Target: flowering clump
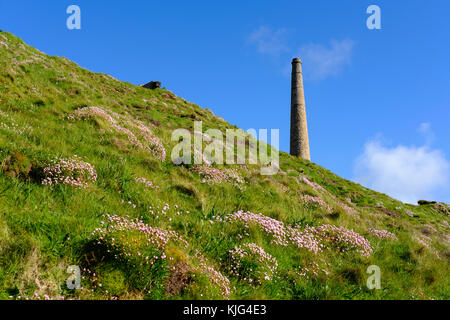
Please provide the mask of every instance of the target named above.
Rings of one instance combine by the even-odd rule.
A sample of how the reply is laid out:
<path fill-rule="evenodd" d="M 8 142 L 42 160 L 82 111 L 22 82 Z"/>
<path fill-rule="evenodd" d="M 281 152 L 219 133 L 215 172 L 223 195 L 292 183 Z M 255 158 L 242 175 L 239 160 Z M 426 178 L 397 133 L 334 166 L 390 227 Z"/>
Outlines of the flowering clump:
<path fill-rule="evenodd" d="M 90 164 L 84 161 L 76 155 L 71 158 L 58 158 L 51 161 L 50 165 L 44 168 L 43 171 L 45 177 L 42 181 L 42 185 L 47 185 L 66 184 L 81 188 L 86 188 L 89 181 L 94 182 L 97 180 L 97 174 L 95 168 Z"/>
<path fill-rule="evenodd" d="M 342 252 L 346 252 L 352 250 L 356 250 L 364 256 L 369 256 L 372 251 L 370 244 L 366 239 L 354 231 L 331 225 L 324 225 L 317 227 L 307 227 L 303 229 L 296 227 L 287 226 L 282 222 L 261 214 L 256 214 L 249 212 L 239 211 L 233 214 L 225 216 L 225 218 L 216 217 L 216 221 L 222 222 L 244 222 L 244 228 L 248 230 L 251 224 L 259 227 L 263 232 L 272 237 L 273 243 L 283 246 L 293 245 L 299 248 L 303 248 L 316 253 L 321 251 L 326 248 L 337 248 Z"/>
<path fill-rule="evenodd" d="M 312 182 L 304 176 L 301 179 L 304 183 L 308 185 L 314 189 L 320 191 L 325 190 L 322 186 L 314 182 Z"/>
<path fill-rule="evenodd" d="M 205 263 L 206 262 L 201 262 L 200 265 L 200 271 L 209 275 L 209 278 L 211 282 L 215 285 L 220 288 L 221 292 L 221 293 L 224 297 L 228 297 L 229 296 L 231 292 L 229 279 L 221 273 Z"/>
<path fill-rule="evenodd" d="M 314 197 L 306 194 L 301 196 L 301 200 L 306 203 L 311 204 L 317 204 L 324 208 L 327 212 L 331 212 L 332 210 L 330 206 L 324 201 L 319 197 Z"/>
<path fill-rule="evenodd" d="M 369 242 L 364 237 L 357 233 L 352 230 L 347 229 L 343 227 L 339 227 L 332 225 L 322 225 L 317 227 L 307 227 L 305 231 L 314 235 L 324 245 L 328 247 L 333 247 L 337 248 L 341 252 L 345 252 L 355 250 L 362 255 L 367 257 L 371 255 L 372 249 Z"/>
<path fill-rule="evenodd" d="M 104 256 L 100 258 L 108 260 L 112 259 L 124 265 L 124 269 L 127 270 L 129 280 L 135 288 L 140 289 L 149 288 L 157 277 L 162 281 L 169 270 L 168 261 L 174 259 L 166 256 L 165 250 L 169 242 L 181 242 L 184 240 L 174 231 L 152 227 L 137 219 L 131 219 L 114 215 L 106 215 L 106 221 L 101 221 L 101 227 L 95 229 L 92 233 L 92 242 Z"/>
<path fill-rule="evenodd" d="M 208 260 L 200 251 L 196 250 L 193 255 L 200 261 L 199 266 L 195 269 L 202 273 L 207 274 L 209 279 L 212 284 L 220 289 L 221 295 L 228 299 L 228 297 L 231 293 L 230 283 L 229 279 L 220 272 L 211 266 L 210 265 Z"/>
<path fill-rule="evenodd" d="M 100 227 L 96 228 L 91 234 L 90 243 L 95 249 L 96 261 L 102 262 L 98 265 L 101 269 L 93 270 L 101 273 L 104 269 L 104 263 L 107 264 L 107 268 L 113 268 L 123 274 L 130 287 L 139 290 L 144 290 L 148 293 L 152 293 L 152 287 L 163 283 L 169 275 L 170 269 L 170 265 L 174 259 L 169 252 L 171 252 L 168 248 L 169 244 L 178 246 L 183 245 L 187 247 L 187 242 L 176 232 L 171 230 L 170 226 L 165 229 L 151 226 L 138 219 L 132 219 L 128 217 L 122 217 L 115 215 L 106 215 L 106 220 L 100 222 Z M 90 276 L 91 280 L 91 287 L 102 290 L 108 295 L 108 289 L 115 289 L 99 282 L 96 282 L 95 273 Z M 96 267 L 96 263 L 92 266 Z"/>
<path fill-rule="evenodd" d="M 256 225 L 262 229 L 265 233 L 273 237 L 273 242 L 279 245 L 286 246 L 288 243 L 287 238 L 286 229 L 283 222 L 277 220 L 266 216 L 261 213 L 257 214 L 250 212 L 239 211 L 231 215 L 225 216 L 225 221 L 234 222 L 243 222 L 248 230 L 250 224 Z"/>
<path fill-rule="evenodd" d="M 398 240 L 398 238 L 392 233 L 386 230 L 378 230 L 371 228 L 370 227 L 369 232 L 372 234 L 381 239 L 386 239 L 390 238 L 396 240 Z"/>
<path fill-rule="evenodd" d="M 344 211 L 348 214 L 353 215 L 357 214 L 357 211 L 353 208 L 343 203 L 341 203 L 341 206 Z"/>
<path fill-rule="evenodd" d="M 139 242 L 137 239 L 141 240 L 143 245 L 148 247 L 153 246 L 161 250 L 164 250 L 169 240 L 182 240 L 180 236 L 174 231 L 167 231 L 154 227 L 148 225 L 137 219 L 131 220 L 127 218 L 114 215 L 106 215 L 107 223 L 101 222 L 102 226 L 101 228 L 97 228 L 93 231 L 92 236 L 97 239 L 98 243 L 106 240 L 110 242 L 113 247 L 120 243 L 120 240 L 126 240 L 127 233 L 134 233 L 135 243 Z M 134 253 L 130 252 L 125 254 L 125 256 L 130 256 Z M 138 256 L 142 255 L 138 252 L 136 252 Z M 145 260 L 150 260 L 147 256 Z"/>
<path fill-rule="evenodd" d="M 202 183 L 215 184 L 220 184 L 224 182 L 228 182 L 232 184 L 237 187 L 241 187 L 241 184 L 244 184 L 245 182 L 241 176 L 235 170 L 231 169 L 220 169 L 211 167 L 204 165 L 193 165 L 192 170 L 202 176 Z"/>
<path fill-rule="evenodd" d="M 145 178 L 141 177 L 137 177 L 139 178 L 135 178 L 135 181 L 139 183 L 143 184 L 148 188 L 158 188 L 157 186 L 153 185 L 153 183 Z"/>
<path fill-rule="evenodd" d="M 159 138 L 155 137 L 150 129 L 140 122 L 138 122 L 138 123 L 135 127 L 144 140 L 148 146 L 145 148 L 157 158 L 162 161 L 164 161 L 166 157 L 166 151 Z"/>
<path fill-rule="evenodd" d="M 231 268 L 230 273 L 251 284 L 260 284 L 265 280 L 272 280 L 273 276 L 278 268 L 278 264 L 276 259 L 265 251 L 263 248 L 253 243 L 247 243 L 229 251 L 231 258 Z"/>
<path fill-rule="evenodd" d="M 292 245 L 298 246 L 296 247 L 300 248 L 304 248 L 315 253 L 321 251 L 324 246 L 319 240 L 314 233 L 313 233 L 308 229 L 302 230 L 294 228 L 287 226 L 289 241 Z"/>
<path fill-rule="evenodd" d="M 164 147 L 159 139 L 153 135 L 152 131 L 141 122 L 136 120 L 131 120 L 119 114 L 111 112 L 111 115 L 101 108 L 95 107 L 83 107 L 85 108 L 78 109 L 72 114 L 67 117 L 68 120 L 84 120 L 91 118 L 98 117 L 108 122 L 115 131 L 126 136 L 132 145 L 140 149 L 146 150 L 162 161 L 164 161 L 166 157 L 166 152 Z M 137 135 L 130 130 L 122 125 L 125 125 L 132 128 L 137 132 Z M 139 134 L 141 136 L 142 142 L 138 137 Z M 121 120 L 121 125 L 117 119 Z"/>
<path fill-rule="evenodd" d="M 132 145 L 140 149 L 144 149 L 144 145 L 141 142 L 132 131 L 117 124 L 112 124 L 112 126 L 115 130 L 117 132 L 126 136 L 131 144 Z"/>
<path fill-rule="evenodd" d="M 283 222 L 266 216 L 261 213 L 257 214 L 250 212 L 239 211 L 231 215 L 226 216 L 224 220 L 231 222 L 244 222 L 244 228 L 247 229 L 252 225 L 258 226 L 263 232 L 272 237 L 274 245 L 275 244 L 283 246 L 294 245 L 300 248 L 304 248 L 310 251 L 317 253 L 320 249 L 319 243 L 312 233 L 303 231 L 289 226 L 285 226 Z"/>
<path fill-rule="evenodd" d="M 97 107 L 86 107 L 79 109 L 75 110 L 73 114 L 71 114 L 66 118 L 69 120 L 85 120 L 92 117 L 97 116 L 103 119 L 112 124 L 116 124 L 117 122 L 116 120 L 102 109 Z"/>

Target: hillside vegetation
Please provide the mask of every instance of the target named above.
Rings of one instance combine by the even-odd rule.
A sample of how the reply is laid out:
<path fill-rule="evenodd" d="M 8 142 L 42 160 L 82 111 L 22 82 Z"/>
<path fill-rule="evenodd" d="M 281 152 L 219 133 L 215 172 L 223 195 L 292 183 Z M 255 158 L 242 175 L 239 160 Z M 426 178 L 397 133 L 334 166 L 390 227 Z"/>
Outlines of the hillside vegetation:
<path fill-rule="evenodd" d="M 433 203 L 416 206 L 403 203 L 344 179 L 317 165 L 280 152 L 280 173 L 270 176 L 260 175 L 260 165 L 175 165 L 169 157 L 176 142 L 170 140 L 173 129 L 184 128 L 192 131 L 194 120 L 203 121 L 203 130 L 214 128 L 224 131 L 234 127 L 211 112 L 185 100 L 164 89 L 150 90 L 117 80 L 105 74 L 91 72 L 64 58 L 49 56 L 27 45 L 10 33 L 0 32 L 0 299 L 410 299 L 450 299 L 449 205 Z M 81 271 L 81 289 L 71 290 L 66 285 L 68 266 L 79 266 Z M 367 289 L 367 267 L 377 265 L 381 272 L 381 289 Z"/>

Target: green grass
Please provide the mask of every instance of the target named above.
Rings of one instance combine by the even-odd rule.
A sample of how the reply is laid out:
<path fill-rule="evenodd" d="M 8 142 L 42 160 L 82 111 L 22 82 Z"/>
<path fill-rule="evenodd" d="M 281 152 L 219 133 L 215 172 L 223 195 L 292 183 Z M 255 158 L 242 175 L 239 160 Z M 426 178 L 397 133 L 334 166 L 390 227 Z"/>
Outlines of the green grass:
<path fill-rule="evenodd" d="M 47 56 L 28 46 L 12 34 L 1 32 L 0 40 L 0 299 L 23 298 L 48 295 L 53 298 L 98 299 L 223 299 L 223 290 L 214 275 L 204 271 L 204 265 L 210 266 L 230 280 L 230 299 L 450 299 L 448 225 L 449 217 L 439 205 L 417 206 L 406 204 L 339 177 L 315 164 L 280 152 L 281 173 L 273 176 L 260 176 L 259 166 L 231 166 L 247 181 L 241 189 L 229 183 L 209 185 L 189 166 L 175 166 L 170 160 L 170 151 L 175 144 L 171 139 L 171 132 L 177 128 L 193 129 L 193 118 L 203 120 L 203 129 L 216 128 L 223 131 L 234 127 L 209 111 L 172 94 L 166 89 L 148 90 L 79 67 L 65 58 Z M 291 226 L 307 227 L 330 224 L 351 229 L 368 239 L 374 252 L 366 258 L 353 251 L 342 253 L 334 248 L 316 254 L 293 246 L 278 246 L 259 228 L 252 225 L 245 236 L 243 224 L 212 222 L 214 216 L 224 217 L 240 210 L 261 213 Z M 141 120 L 163 144 L 168 156 L 163 162 L 151 154 L 132 145 L 125 135 L 112 130 L 111 124 L 98 117 L 78 121 L 66 120 L 74 111 L 87 106 L 94 106 L 119 114 L 130 121 Z M 164 249 L 146 247 L 143 238 L 132 232 L 118 232 L 122 245 L 114 247 L 111 239 L 99 244 L 91 234 L 104 221 L 107 214 L 139 219 L 149 226 L 177 232 L 187 243 L 170 241 Z M 256 243 L 277 260 L 278 270 L 273 280 L 251 285 L 230 273 L 230 250 L 246 243 Z M 76 154 L 94 166 L 98 175 L 98 180 L 83 190 L 66 185 L 46 186 L 41 183 L 44 166 L 57 157 L 69 158 Z M 70 264 L 86 268 L 81 290 L 69 290 L 64 282 L 70 276 L 65 271 Z M 143 255 L 160 255 L 164 253 L 168 258 L 152 267 L 138 266 L 143 257 L 123 258 L 124 248 Z M 369 290 L 366 286 L 368 265 L 380 266 L 382 290 Z M 379 239 L 369 232 L 369 227 L 395 233 L 398 240 Z M 302 195 L 319 197 L 331 207 L 329 211 L 317 204 L 305 204 L 300 200 Z M 316 263 L 321 267 L 317 275 L 299 276 L 299 270 Z M 161 209 L 166 204 L 171 205 L 166 214 L 150 214 L 149 207 Z M 322 186 L 324 190 L 315 189 L 299 180 L 303 176 Z M 158 187 L 148 188 L 134 180 L 142 176 Z M 246 268 L 259 267 L 258 262 L 249 261 Z M 353 208 L 354 213 L 348 213 L 343 205 Z"/>

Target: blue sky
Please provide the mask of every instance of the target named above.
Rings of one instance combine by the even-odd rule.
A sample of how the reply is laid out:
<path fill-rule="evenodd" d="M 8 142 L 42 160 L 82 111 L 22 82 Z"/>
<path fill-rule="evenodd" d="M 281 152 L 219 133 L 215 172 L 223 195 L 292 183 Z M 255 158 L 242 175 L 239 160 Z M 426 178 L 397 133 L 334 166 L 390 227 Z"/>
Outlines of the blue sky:
<path fill-rule="evenodd" d="M 165 87 L 188 100 L 208 108 L 231 123 L 243 128 L 280 128 L 280 150 L 289 151 L 290 87 L 290 60 L 299 55 L 303 60 L 306 100 L 312 160 L 342 176 L 409 202 L 424 198 L 450 202 L 449 162 L 450 156 L 450 40 L 450 2 L 446 0 L 424 1 L 364 1 L 352 0 L 330 1 L 108 1 L 49 1 L 0 1 L 0 28 L 21 37 L 24 41 L 51 55 L 64 56 L 93 71 L 107 73 L 121 80 L 139 84 L 159 79 Z M 66 25 L 66 8 L 73 3 L 81 8 L 81 30 L 67 30 Z M 366 27 L 367 7 L 373 3 L 381 8 L 381 30 L 370 30 Z"/>

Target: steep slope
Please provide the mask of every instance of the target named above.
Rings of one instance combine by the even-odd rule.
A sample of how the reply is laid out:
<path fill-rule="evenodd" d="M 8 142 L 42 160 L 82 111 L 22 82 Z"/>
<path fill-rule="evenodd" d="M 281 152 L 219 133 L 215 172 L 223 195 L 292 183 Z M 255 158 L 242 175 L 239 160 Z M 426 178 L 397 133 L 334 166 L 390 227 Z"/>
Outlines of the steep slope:
<path fill-rule="evenodd" d="M 184 100 L 165 89 L 150 90 L 119 81 L 107 75 L 89 72 L 64 58 L 48 56 L 24 43 L 12 34 L 1 32 L 0 40 L 0 298 L 143 299 L 258 299 L 449 299 L 449 220 L 450 206 L 441 203 L 416 206 L 405 204 L 341 178 L 315 164 L 280 153 L 280 173 L 272 176 L 260 175 L 260 165 L 174 165 L 170 159 L 170 152 L 177 142 L 171 140 L 172 131 L 180 127 L 193 131 L 193 120 L 203 120 L 203 129 L 214 128 L 224 131 L 234 127 L 210 111 Z M 81 288 L 73 291 L 66 286 L 68 266 L 79 266 L 81 271 Z M 369 265 L 379 266 L 381 273 L 381 289 L 369 290 L 366 285 Z"/>

